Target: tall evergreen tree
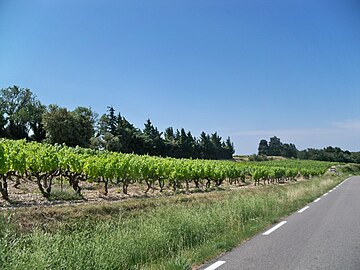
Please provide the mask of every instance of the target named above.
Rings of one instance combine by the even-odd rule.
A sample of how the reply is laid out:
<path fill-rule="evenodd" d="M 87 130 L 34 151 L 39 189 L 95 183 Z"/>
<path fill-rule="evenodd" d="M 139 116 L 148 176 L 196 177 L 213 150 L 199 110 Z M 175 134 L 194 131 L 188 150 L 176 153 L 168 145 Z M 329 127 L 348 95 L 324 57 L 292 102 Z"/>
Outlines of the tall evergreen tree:
<path fill-rule="evenodd" d="M 116 135 L 119 136 L 119 140 L 121 144 L 121 152 L 128 153 L 144 154 L 145 152 L 143 148 L 144 148 L 144 137 L 142 133 L 139 129 L 135 128 L 133 124 L 132 124 L 124 117 L 119 113 L 117 119 Z"/>
<path fill-rule="evenodd" d="M 164 136 L 165 141 L 172 142 L 174 141 L 175 137 L 174 131 L 172 127 L 169 127 L 165 129 Z"/>
<path fill-rule="evenodd" d="M 144 125 L 143 133 L 145 138 L 145 148 L 146 152 L 150 155 L 164 155 L 165 146 L 163 141 L 161 137 L 162 133 L 160 133 L 156 127 L 154 127 L 149 118 Z"/>
<path fill-rule="evenodd" d="M 46 137 L 46 132 L 43 125 L 43 121 L 42 123 L 44 113 L 46 113 L 46 106 L 42 104 L 41 103 L 40 101 L 36 100 L 29 107 L 29 113 L 31 116 L 29 119 L 29 126 L 32 133 L 30 137 L 31 139 L 39 142 L 44 140 Z"/>
<path fill-rule="evenodd" d="M 163 134 L 152 124 L 150 118 L 145 122 L 143 131 L 136 128 L 119 113 L 116 117 L 114 108 L 108 107 L 108 113 L 100 118 L 99 125 L 99 131 L 97 137 L 92 139 L 92 144 L 94 148 L 116 149 L 121 152 L 153 155 L 168 156 L 178 158 L 193 158 L 216 159 L 231 159 L 234 152 L 234 146 L 229 137 L 224 143 L 220 136 L 216 133 L 209 135 L 202 133 L 199 140 L 192 135 L 190 131 L 186 132 L 184 128 L 174 130 L 172 127 L 167 128 Z M 111 123 L 114 123 L 115 129 L 114 131 Z"/>
<path fill-rule="evenodd" d="M 210 158 L 213 159 L 221 159 L 222 157 L 222 139 L 216 132 L 212 134 L 211 133 L 210 140 L 211 141 L 213 148 L 213 152 Z"/>
<path fill-rule="evenodd" d="M 115 109 L 111 106 L 109 106 L 108 109 L 108 116 L 107 114 L 108 122 L 108 131 L 112 134 L 117 136 L 116 131 L 118 120 L 115 114 Z"/>
<path fill-rule="evenodd" d="M 165 129 L 164 136 L 165 151 L 165 155 L 171 157 L 175 157 L 177 152 L 178 152 L 178 145 L 177 145 L 174 131 L 172 127 L 169 127 Z"/>
<path fill-rule="evenodd" d="M 233 155 L 235 152 L 235 148 L 233 143 L 230 138 L 229 136 L 226 141 L 225 146 L 226 154 L 224 158 L 228 159 L 232 159 Z"/>
<path fill-rule="evenodd" d="M 210 139 L 210 136 L 204 132 L 203 131 L 200 135 L 199 143 L 200 147 L 201 158 L 205 159 L 209 159 L 212 158 L 214 149 Z"/>

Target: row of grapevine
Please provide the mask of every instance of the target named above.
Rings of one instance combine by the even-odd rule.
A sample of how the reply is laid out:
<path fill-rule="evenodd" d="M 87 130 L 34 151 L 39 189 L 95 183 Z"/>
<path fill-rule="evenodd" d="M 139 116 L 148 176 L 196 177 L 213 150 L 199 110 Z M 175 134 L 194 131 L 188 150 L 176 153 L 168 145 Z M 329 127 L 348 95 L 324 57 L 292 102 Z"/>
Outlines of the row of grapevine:
<path fill-rule="evenodd" d="M 75 192 L 81 193 L 81 181 L 104 183 L 104 193 L 107 194 L 109 184 L 122 187 L 123 193 L 127 194 L 128 187 L 135 183 L 144 183 L 147 192 L 151 189 L 157 188 L 161 191 L 166 187 L 170 187 L 175 191 L 180 188 L 189 189 L 190 183 L 197 188 L 219 186 L 225 181 L 234 184 L 243 182 L 247 179 L 252 179 L 257 185 L 262 180 L 269 183 L 292 180 L 301 175 L 307 178 L 324 173 L 329 166 L 329 163 L 319 162 L 308 162 L 304 165 L 295 161 L 290 161 L 279 163 L 241 163 L 226 161 L 217 161 L 167 158 L 134 155 L 79 148 L 72 148 L 61 145 L 51 145 L 32 142 L 7 140 L 3 139 L 0 142 L 0 190 L 2 198 L 9 200 L 8 183 L 14 180 L 15 186 L 24 181 L 30 181 L 35 182 L 44 197 L 49 198 L 52 188 L 54 179 L 61 177 L 66 179 Z"/>

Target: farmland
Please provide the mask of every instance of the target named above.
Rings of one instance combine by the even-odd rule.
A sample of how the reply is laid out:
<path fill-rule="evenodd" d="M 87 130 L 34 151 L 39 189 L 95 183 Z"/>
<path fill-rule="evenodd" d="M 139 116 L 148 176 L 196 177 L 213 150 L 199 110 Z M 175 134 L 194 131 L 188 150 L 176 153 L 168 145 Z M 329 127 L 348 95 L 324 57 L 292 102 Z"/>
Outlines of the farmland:
<path fill-rule="evenodd" d="M 22 189 L 23 193 L 29 192 L 39 194 L 47 200 L 61 199 L 61 194 L 70 187 L 70 192 L 74 198 L 87 200 L 82 193 L 82 189 L 96 189 L 102 186 L 102 195 L 107 196 L 110 188 L 116 188 L 118 193 L 125 195 L 131 195 L 128 191 L 136 188 L 139 194 L 145 195 L 149 193 L 168 194 L 201 192 L 226 186 L 239 186 L 254 183 L 254 185 L 276 183 L 284 183 L 290 181 L 295 181 L 300 178 L 310 179 L 312 177 L 322 175 L 332 163 L 325 162 L 289 160 L 266 162 L 240 162 L 199 160 L 166 158 L 135 155 L 93 150 L 81 148 L 72 148 L 62 145 L 50 145 L 33 142 L 29 143 L 23 141 L 1 140 L 0 145 L 1 173 L 0 188 L 2 198 L 10 204 L 13 203 L 9 189 L 15 190 L 25 186 L 33 186 L 31 190 Z M 21 204 L 21 197 L 17 202 Z"/>
<path fill-rule="evenodd" d="M 0 269 L 190 269 L 210 258 L 237 245 L 268 225 L 289 214 L 337 184 L 354 168 L 349 165 L 344 166 L 341 174 L 326 172 L 333 163 L 291 160 L 252 162 L 215 161 L 165 158 L 95 151 L 58 145 L 50 145 L 21 141 L 1 140 L 1 187 L 3 208 L 0 220 Z M 26 196 L 16 197 L 13 191 L 19 189 L 40 200 L 26 205 Z M 58 196 L 55 202 L 60 206 L 44 207 L 39 201 L 51 203 L 54 197 Z M 107 200 L 115 189 L 121 196 Z M 99 198 L 90 203 L 89 190 Z M 76 201 L 81 203 L 63 205 L 64 200 Z M 64 197 L 65 192 L 71 194 L 69 198 Z M 32 190 L 23 188 L 31 186 Z"/>

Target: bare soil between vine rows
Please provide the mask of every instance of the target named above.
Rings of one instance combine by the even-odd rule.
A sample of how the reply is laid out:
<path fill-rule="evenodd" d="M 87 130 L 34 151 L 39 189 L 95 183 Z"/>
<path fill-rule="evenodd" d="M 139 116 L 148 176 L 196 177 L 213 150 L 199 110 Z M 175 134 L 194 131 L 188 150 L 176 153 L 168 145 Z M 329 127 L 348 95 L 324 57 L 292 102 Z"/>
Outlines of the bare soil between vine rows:
<path fill-rule="evenodd" d="M 104 195 L 104 186 L 100 183 L 94 183 L 82 182 L 80 183 L 82 199 L 70 200 L 49 200 L 42 196 L 35 182 L 23 180 L 18 187 L 14 187 L 15 182 L 9 181 L 9 192 L 10 202 L 0 198 L 0 210 L 22 208 L 38 206 L 46 207 L 66 205 L 89 204 L 103 202 L 115 202 L 148 198 L 166 197 L 173 196 L 177 194 L 182 194 L 190 196 L 207 193 L 215 191 L 225 191 L 249 188 L 259 188 L 250 180 L 246 181 L 246 183 L 239 183 L 230 185 L 228 182 L 225 182 L 219 187 L 210 186 L 212 187 L 207 190 L 203 184 L 198 190 L 192 182 L 189 186 L 189 188 L 186 192 L 185 185 L 175 193 L 172 190 L 170 186 L 167 186 L 161 193 L 159 188 L 156 187 L 145 193 L 146 188 L 146 184 L 137 183 L 131 184 L 128 188 L 128 194 L 123 194 L 121 186 L 109 186 L 107 195 Z M 62 186 L 58 181 L 52 188 L 54 190 L 70 193 L 74 192 L 65 182 Z M 287 184 L 292 182 L 286 182 L 282 184 Z M 297 179 L 298 182 L 304 179 Z M 262 182 L 259 186 L 263 186 Z"/>

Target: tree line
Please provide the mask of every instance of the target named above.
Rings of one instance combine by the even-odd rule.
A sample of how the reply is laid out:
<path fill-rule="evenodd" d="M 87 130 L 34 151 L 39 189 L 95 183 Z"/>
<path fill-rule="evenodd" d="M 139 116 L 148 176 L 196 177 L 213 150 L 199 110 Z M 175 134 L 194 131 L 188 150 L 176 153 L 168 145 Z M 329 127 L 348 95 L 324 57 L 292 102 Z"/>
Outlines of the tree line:
<path fill-rule="evenodd" d="M 152 123 L 149 118 L 145 123 L 143 129 L 137 128 L 111 106 L 107 108 L 107 112 L 100 117 L 90 108 L 78 107 L 71 111 L 66 108 L 53 104 L 46 106 L 40 102 L 30 89 L 13 86 L 6 88 L 0 89 L 0 137 L 11 139 L 25 139 L 29 141 L 45 142 L 53 144 L 65 144 L 71 147 L 77 146 L 96 149 L 104 149 L 116 152 L 153 155 L 166 157 L 185 158 L 220 159 L 231 159 L 235 151 L 233 143 L 229 136 L 225 141 L 216 133 L 208 134 L 204 132 L 197 138 L 183 128 L 179 130 L 169 127 L 162 133 Z"/>
<path fill-rule="evenodd" d="M 355 163 L 360 163 L 360 152 L 352 152 L 336 147 L 329 146 L 325 148 L 321 149 L 316 149 L 310 148 L 303 150 L 298 151 L 294 144 L 282 143 L 280 139 L 275 136 L 270 138 L 269 142 L 263 138 L 259 143 L 258 152 L 258 156 L 280 156 L 288 158 L 296 158 L 306 160 L 314 160 L 334 162 Z"/>

